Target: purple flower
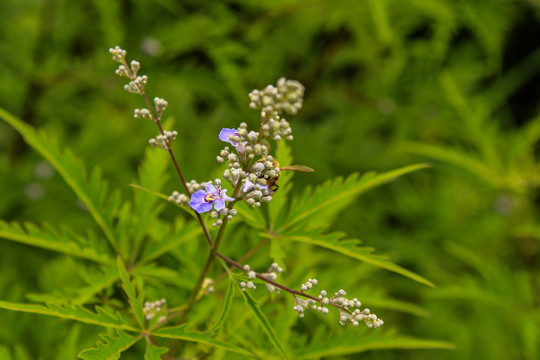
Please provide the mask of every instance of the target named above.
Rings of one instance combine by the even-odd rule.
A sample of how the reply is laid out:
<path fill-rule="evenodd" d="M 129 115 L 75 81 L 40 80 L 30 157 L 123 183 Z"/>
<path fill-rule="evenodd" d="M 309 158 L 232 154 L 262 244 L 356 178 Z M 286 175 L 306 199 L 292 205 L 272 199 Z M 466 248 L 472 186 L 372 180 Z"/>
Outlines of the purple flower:
<path fill-rule="evenodd" d="M 211 210 L 213 205 L 216 210 L 219 211 L 225 207 L 225 201 L 233 201 L 234 199 L 226 195 L 226 189 L 222 190 L 219 185 L 216 189 L 211 183 L 206 183 L 205 186 L 206 191 L 202 190 L 199 190 L 192 194 L 189 204 L 191 208 L 192 208 L 199 213 L 207 212 Z"/>
<path fill-rule="evenodd" d="M 235 142 L 229 139 L 232 136 L 239 136 L 239 133 L 237 129 L 231 128 L 224 128 L 220 131 L 219 138 L 219 139 L 225 142 L 229 142 L 231 144 L 236 147 L 238 144 Z M 245 144 L 245 142 L 242 143 Z"/>

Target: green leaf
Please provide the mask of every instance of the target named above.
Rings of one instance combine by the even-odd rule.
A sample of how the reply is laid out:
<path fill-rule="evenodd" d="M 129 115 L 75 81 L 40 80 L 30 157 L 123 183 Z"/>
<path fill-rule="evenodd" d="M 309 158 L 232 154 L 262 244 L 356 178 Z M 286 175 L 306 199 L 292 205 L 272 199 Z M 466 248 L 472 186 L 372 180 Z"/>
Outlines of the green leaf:
<path fill-rule="evenodd" d="M 120 257 L 118 257 L 117 262 L 118 269 L 118 273 L 122 281 L 122 286 L 128 297 L 129 303 L 135 316 L 135 318 L 140 327 L 144 329 L 145 323 L 143 309 L 143 301 L 142 296 L 137 297 L 135 287 L 133 283 L 130 280 L 124 264 Z"/>
<path fill-rule="evenodd" d="M 166 353 L 169 349 L 168 348 L 160 347 L 153 345 L 149 342 L 147 342 L 147 345 L 144 359 L 147 360 L 161 360 L 161 355 Z"/>
<path fill-rule="evenodd" d="M 260 209 L 261 208 L 253 208 L 248 205 L 244 202 L 239 202 L 235 204 L 235 208 L 238 210 L 238 217 L 252 227 L 262 230 L 266 230 L 267 226 L 266 225 L 266 221 Z"/>
<path fill-rule="evenodd" d="M 212 333 L 219 329 L 227 318 L 230 312 L 233 296 L 234 298 L 234 279 L 229 277 L 229 284 L 223 305 L 221 312 L 216 322 L 212 327 L 212 328 L 207 331 L 208 333 Z"/>
<path fill-rule="evenodd" d="M 149 188 L 153 189 L 153 193 L 141 191 L 136 191 L 134 195 L 135 196 L 133 210 L 129 217 L 130 223 L 129 234 L 132 235 L 128 238 L 129 246 L 135 249 L 133 252 L 138 255 L 140 248 L 150 226 L 152 226 L 153 220 L 157 217 L 164 207 L 164 203 L 160 201 L 154 194 L 159 192 L 168 178 L 166 171 L 169 160 L 168 154 L 164 152 L 152 151 L 153 149 L 147 149 L 144 160 L 139 168 L 138 175 L 140 188 Z"/>
<path fill-rule="evenodd" d="M 110 197 L 107 196 L 107 184 L 102 180 L 100 170 L 96 167 L 88 177 L 86 171 L 82 163 L 72 152 L 68 151 L 61 152 L 56 143 L 51 136 L 43 131 L 36 131 L 34 128 L 0 108 L 0 118 L 2 118 L 20 133 L 28 144 L 45 158 L 58 172 L 86 207 L 96 222 L 100 227 L 113 248 L 117 249 L 117 238 L 114 230 L 113 223 L 119 202 L 119 195 L 117 193 Z"/>
<path fill-rule="evenodd" d="M 195 239 L 203 233 L 198 222 L 190 222 L 188 225 L 183 222 L 177 222 L 177 228 L 173 234 L 165 230 L 161 231 L 162 237 L 159 241 L 150 243 L 142 256 L 140 263 L 143 264 L 147 263 L 167 253 L 176 248 L 181 244 Z"/>
<path fill-rule="evenodd" d="M 339 178 L 333 181 L 329 181 L 316 188 L 314 191 L 308 187 L 301 197 L 294 200 L 292 203 L 290 212 L 285 222 L 277 232 L 279 233 L 298 224 L 303 221 L 308 221 L 319 226 L 329 222 L 329 218 L 331 218 L 351 203 L 361 194 L 405 174 L 430 166 L 426 164 L 418 164 L 405 167 L 381 174 L 377 174 L 373 172 L 365 174 L 361 177 L 356 174 L 352 174 L 346 179 Z"/>
<path fill-rule="evenodd" d="M 416 281 L 432 287 L 436 287 L 432 282 L 388 260 L 387 257 L 373 254 L 374 249 L 366 247 L 358 247 L 361 241 L 356 239 L 351 239 L 343 240 L 345 234 L 341 233 L 333 233 L 326 235 L 322 235 L 315 231 L 308 233 L 304 231 L 295 231 L 283 235 L 283 240 L 287 240 L 299 242 L 321 247 L 334 251 L 347 256 L 391 271 L 402 275 Z"/>
<path fill-rule="evenodd" d="M 480 159 L 476 159 L 469 154 L 463 153 L 456 149 L 449 149 L 436 145 L 432 145 L 414 142 L 406 142 L 400 145 L 400 147 L 406 153 L 424 156 L 434 160 L 441 161 L 461 168 L 477 176 L 489 184 L 494 187 L 500 187 L 505 181 L 494 171 L 485 165 L 485 161 Z"/>
<path fill-rule="evenodd" d="M 226 350 L 247 355 L 252 355 L 250 352 L 231 344 L 218 340 L 213 339 L 213 334 L 188 330 L 189 325 L 185 324 L 178 326 L 161 328 L 153 332 L 151 335 L 159 337 L 182 340 L 200 343 Z"/>
<path fill-rule="evenodd" d="M 139 340 L 141 336 L 136 337 L 127 334 L 122 331 L 118 331 L 116 338 L 106 334 L 100 335 L 104 342 L 98 342 L 96 347 L 84 350 L 78 354 L 78 357 L 85 360 L 115 360 L 119 359 L 122 352 L 128 349 Z"/>
<path fill-rule="evenodd" d="M 57 230 L 48 224 L 44 224 L 41 229 L 36 225 L 29 222 L 22 224 L 15 222 L 8 223 L 4 221 L 0 220 L 0 237 L 9 240 L 49 250 L 58 252 L 104 264 L 108 264 L 112 260 L 106 255 L 109 249 L 104 249 L 93 233 L 88 233 L 86 237 L 75 235 L 71 230 L 66 227 Z"/>
<path fill-rule="evenodd" d="M 452 344 L 447 342 L 441 341 L 401 336 L 372 333 L 368 336 L 365 332 L 360 334 L 355 329 L 351 329 L 348 333 L 338 338 L 323 338 L 314 340 L 310 346 L 299 351 L 296 355 L 295 359 L 307 359 L 336 356 L 343 356 L 360 353 L 371 350 L 392 349 L 441 349 L 450 350 L 456 347 Z M 380 330 L 367 329 L 371 332 L 379 332 Z"/>
<path fill-rule="evenodd" d="M 98 273 L 93 272 L 82 275 L 83 279 L 87 282 L 87 285 L 76 290 L 78 295 L 78 296 L 70 301 L 76 304 L 81 304 L 85 303 L 93 297 L 94 295 L 111 286 L 119 279 L 119 275 L 115 267 L 103 267 L 102 272 Z"/>
<path fill-rule="evenodd" d="M 245 299 L 246 303 L 251 310 L 261 327 L 268 337 L 270 341 L 274 347 L 279 353 L 283 359 L 290 359 L 290 356 L 282 344 L 274 330 L 270 324 L 268 320 L 262 312 L 257 303 L 250 294 L 246 291 L 241 291 L 241 292 Z M 238 283 L 236 284 L 240 290 L 241 290 Z"/>
<path fill-rule="evenodd" d="M 46 306 L 35 304 L 26 304 L 0 301 L 0 308 L 9 310 L 53 316 L 67 319 L 76 320 L 85 323 L 119 329 L 134 331 L 138 331 L 136 328 L 128 324 L 122 319 L 120 317 L 118 313 L 112 314 L 101 307 L 95 307 L 96 313 L 94 313 L 86 309 L 79 305 L 62 304 L 62 305 L 50 303 Z"/>
<path fill-rule="evenodd" d="M 9 350 L 6 346 L 2 345 L 0 345 L 0 359 L 3 360 L 11 360 L 13 359 Z"/>

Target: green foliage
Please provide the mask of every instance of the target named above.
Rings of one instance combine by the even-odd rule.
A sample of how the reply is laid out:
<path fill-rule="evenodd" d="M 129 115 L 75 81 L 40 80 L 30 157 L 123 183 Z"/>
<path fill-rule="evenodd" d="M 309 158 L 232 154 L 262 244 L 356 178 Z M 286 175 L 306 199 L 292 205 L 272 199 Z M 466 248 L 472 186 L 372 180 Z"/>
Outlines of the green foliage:
<path fill-rule="evenodd" d="M 96 349 L 96 344 L 120 339 L 116 326 L 134 340 L 143 332 L 132 308 L 135 302 L 166 298 L 171 311 L 181 311 L 208 252 L 199 227 L 184 210 L 161 201 L 179 186 L 165 153 L 141 149 L 155 130 L 150 122 L 127 119 L 140 101 L 119 91 L 106 48 L 121 43 L 140 61 L 149 77 L 149 92 L 168 99 L 171 127 L 180 132 L 173 148 L 188 179 L 205 179 L 215 170 L 216 132 L 244 120 L 252 125 L 258 120 L 247 107 L 246 93 L 283 75 L 300 80 L 308 88 L 303 113 L 294 119 L 294 147 L 277 149 L 281 165 L 304 164 L 317 170 L 311 174 L 282 172 L 276 197 L 262 212 L 237 204 L 239 213 L 228 229 L 225 255 L 238 260 L 255 246 L 260 250 L 248 260 L 253 267 L 267 269 L 269 258 L 284 264 L 283 282 L 294 288 L 311 276 L 336 288 L 356 289 L 358 298 L 384 318 L 386 330 L 372 332 L 338 327 L 334 318 L 311 314 L 300 320 L 291 315 L 292 301 L 263 295 L 262 282 L 251 295 L 292 358 L 439 359 L 537 359 L 540 354 L 538 301 L 538 205 L 540 120 L 537 100 L 540 51 L 533 34 L 540 32 L 538 7 L 530 0 L 458 1 L 454 0 L 272 1 L 173 2 L 169 1 L 0 1 L 0 112 L 0 232 L 0 262 L 1 312 L 0 359 L 74 358 L 83 349 Z M 207 339 L 221 341 L 263 358 L 281 357 L 239 293 L 230 291 L 237 278 L 215 283 L 215 294 L 202 297 L 190 316 L 188 331 L 210 329 Z M 412 173 L 359 196 L 324 197 L 326 191 L 345 194 L 364 180 L 410 164 L 429 162 L 432 168 Z M 186 338 L 181 348 L 186 357 L 226 359 L 250 356 Z M 139 341 L 121 354 L 121 359 L 163 359 L 167 339 L 156 338 L 157 342 Z M 136 298 L 130 300 L 116 262 L 119 254 Z M 320 201 L 332 202 L 332 206 L 310 212 Z M 214 266 L 211 276 L 218 280 L 222 269 Z M 30 152 L 18 133 L 35 149 Z M 401 351 L 416 345 L 423 350 Z M 106 341 L 97 337 L 108 330 Z"/>

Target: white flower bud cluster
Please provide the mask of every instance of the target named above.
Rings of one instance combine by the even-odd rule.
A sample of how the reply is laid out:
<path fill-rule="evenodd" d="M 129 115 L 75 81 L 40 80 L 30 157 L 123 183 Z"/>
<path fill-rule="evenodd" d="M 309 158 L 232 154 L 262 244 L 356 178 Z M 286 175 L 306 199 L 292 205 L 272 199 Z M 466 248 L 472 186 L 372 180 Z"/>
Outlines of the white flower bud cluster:
<path fill-rule="evenodd" d="M 161 98 L 157 97 L 155 97 L 154 100 L 155 107 L 158 114 L 160 116 L 166 108 L 168 104 L 168 102 Z"/>
<path fill-rule="evenodd" d="M 264 90 L 253 90 L 249 95 L 250 103 L 250 107 L 254 109 L 261 109 L 261 112 L 267 113 L 272 113 L 275 111 L 279 113 L 286 112 L 284 113 L 295 114 L 302 108 L 304 92 L 304 86 L 297 81 L 280 78 L 277 83 L 277 86 L 268 85 Z"/>
<path fill-rule="evenodd" d="M 277 80 L 277 85 L 278 91 L 281 96 L 280 101 L 278 104 L 278 111 L 282 110 L 283 111 L 290 114 L 296 114 L 302 107 L 305 88 L 301 83 L 295 80 L 290 80 L 283 77 Z"/>
<path fill-rule="evenodd" d="M 142 94 L 147 83 L 148 79 L 146 75 L 141 75 L 143 76 L 138 76 L 133 80 L 128 83 L 128 84 L 124 85 L 124 90 L 128 91 L 129 92 L 138 94 Z"/>
<path fill-rule="evenodd" d="M 316 279 L 308 279 L 308 281 L 304 284 L 301 285 L 301 291 L 304 292 L 310 290 L 313 286 L 318 284 L 318 280 Z"/>
<path fill-rule="evenodd" d="M 308 299 L 306 300 L 299 298 L 295 296 L 295 305 L 293 308 L 293 310 L 297 311 L 299 319 L 304 317 L 304 311 L 309 308 L 313 310 L 317 310 L 323 314 L 327 314 L 328 313 L 328 309 L 324 307 L 316 305 L 316 301 L 312 299 Z"/>
<path fill-rule="evenodd" d="M 149 140 L 149 144 L 154 147 L 158 147 L 165 150 L 170 146 L 172 142 L 177 136 L 177 132 L 175 131 L 169 132 L 171 131 L 164 131 L 164 133 L 162 136 L 161 134 Z"/>
<path fill-rule="evenodd" d="M 121 64 L 115 71 L 115 74 L 121 77 L 130 77 L 130 75 L 125 66 Z"/>
<path fill-rule="evenodd" d="M 273 281 L 277 280 L 277 273 L 283 273 L 283 269 L 275 262 L 271 264 L 271 265 L 266 273 L 261 273 L 260 275 L 269 280 Z M 270 292 L 274 292 L 275 291 L 277 295 L 278 294 L 280 293 L 280 289 L 269 283 L 266 283 L 267 290 Z"/>
<path fill-rule="evenodd" d="M 309 307 L 310 309 L 319 311 L 323 314 L 327 314 L 329 310 L 326 306 L 331 305 L 339 308 L 340 312 L 340 317 L 339 321 L 341 325 L 345 325 L 350 322 L 353 326 L 358 326 L 362 320 L 369 328 L 378 328 L 384 324 L 383 320 L 379 319 L 375 314 L 371 314 L 369 309 L 360 310 L 361 302 L 356 298 L 350 299 L 346 298 L 346 291 L 342 289 L 335 293 L 333 297 L 329 298 L 328 299 L 326 290 L 322 290 L 317 298 L 320 305 L 315 304 L 317 301 L 313 299 L 308 299 L 306 300 L 300 299 L 295 296 L 295 303 L 294 310 L 298 312 L 298 317 L 303 317 L 305 309 Z M 309 290 L 319 282 L 315 279 L 309 279 L 306 283 L 301 285 L 301 291 L 304 292 Z M 348 308 L 358 308 L 351 312 Z"/>
<path fill-rule="evenodd" d="M 115 48 L 110 48 L 109 51 L 113 56 L 113 60 L 117 62 L 122 63 L 125 61 L 126 51 L 122 49 L 118 46 L 113 47 Z"/>
<path fill-rule="evenodd" d="M 187 195 L 179 193 L 178 191 L 173 191 L 171 195 L 171 196 L 168 197 L 168 201 L 171 202 L 175 203 L 179 205 L 188 205 L 189 201 L 189 197 Z"/>
<path fill-rule="evenodd" d="M 210 216 L 212 219 L 216 219 L 216 221 L 212 224 L 214 228 L 220 226 L 224 223 L 223 222 L 222 218 L 227 218 L 228 221 L 231 221 L 238 213 L 239 212 L 235 209 L 229 209 L 225 207 L 218 211 L 214 211 L 216 210 L 210 212 Z"/>
<path fill-rule="evenodd" d="M 145 108 L 141 109 L 135 109 L 134 112 L 134 117 L 137 118 L 145 118 L 153 120 L 153 119 L 149 110 Z"/>
<path fill-rule="evenodd" d="M 269 137 L 276 141 L 280 141 L 282 138 L 289 141 L 293 140 L 292 129 L 289 123 L 285 119 L 280 117 L 277 111 L 274 111 L 267 122 L 261 128 L 265 137 Z M 265 113 L 263 113 L 263 117 L 267 117 Z"/>
<path fill-rule="evenodd" d="M 252 281 L 251 280 L 255 279 L 257 275 L 255 271 L 251 270 L 250 265 L 247 264 L 243 266 L 243 269 L 246 274 L 247 275 L 249 280 L 246 282 L 240 282 L 240 285 L 243 292 L 246 288 L 251 289 L 256 289 L 256 287 Z"/>
<path fill-rule="evenodd" d="M 165 306 L 166 304 L 166 299 L 163 299 L 152 302 L 144 302 L 143 313 L 144 314 L 146 319 L 149 320 L 155 317 L 155 315 L 161 311 Z"/>
<path fill-rule="evenodd" d="M 186 184 L 189 191 L 192 194 L 197 191 L 199 190 L 204 189 L 205 182 L 201 183 L 200 183 L 195 180 L 192 180 Z"/>
<path fill-rule="evenodd" d="M 138 61 L 134 60 L 133 59 L 130 63 L 130 67 L 132 72 L 132 76 L 136 77 L 139 69 L 140 69 L 140 63 Z"/>
<path fill-rule="evenodd" d="M 354 326 L 358 326 L 361 321 L 365 323 L 368 328 L 377 328 L 383 325 L 384 321 L 375 315 L 370 313 L 370 309 L 363 309 L 365 310 L 356 309 L 350 314 L 343 312 L 340 313 L 340 324 L 343 326 L 350 322 Z"/>

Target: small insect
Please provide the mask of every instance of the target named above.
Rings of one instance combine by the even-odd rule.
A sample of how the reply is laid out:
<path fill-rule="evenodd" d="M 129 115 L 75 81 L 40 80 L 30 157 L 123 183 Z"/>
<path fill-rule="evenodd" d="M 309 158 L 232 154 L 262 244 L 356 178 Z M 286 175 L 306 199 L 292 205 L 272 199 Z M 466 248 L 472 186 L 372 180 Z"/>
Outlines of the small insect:
<path fill-rule="evenodd" d="M 267 159 L 268 158 L 263 158 L 257 161 L 258 162 L 263 164 L 267 161 L 272 161 L 272 166 L 270 170 L 274 170 L 275 176 L 268 175 L 266 171 L 261 172 L 259 176 L 260 179 L 265 179 L 267 185 L 269 189 L 275 192 L 279 189 L 279 185 L 277 183 L 280 177 L 280 171 L 291 171 L 312 172 L 315 170 L 307 166 L 301 165 L 294 165 L 279 167 L 279 162 L 273 158 Z"/>

